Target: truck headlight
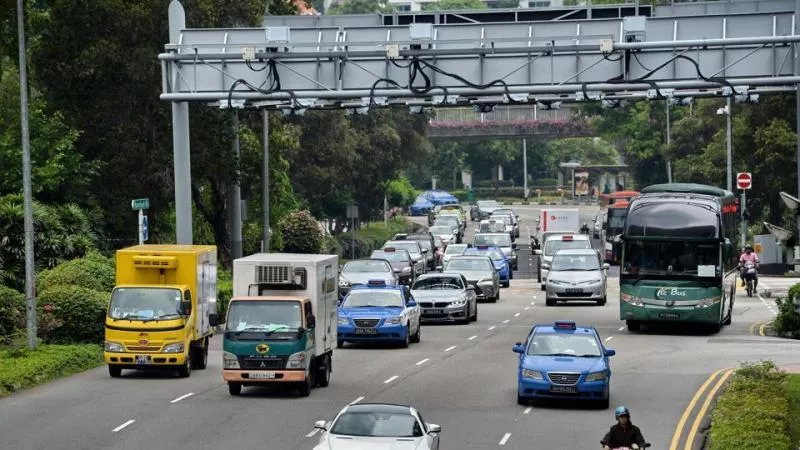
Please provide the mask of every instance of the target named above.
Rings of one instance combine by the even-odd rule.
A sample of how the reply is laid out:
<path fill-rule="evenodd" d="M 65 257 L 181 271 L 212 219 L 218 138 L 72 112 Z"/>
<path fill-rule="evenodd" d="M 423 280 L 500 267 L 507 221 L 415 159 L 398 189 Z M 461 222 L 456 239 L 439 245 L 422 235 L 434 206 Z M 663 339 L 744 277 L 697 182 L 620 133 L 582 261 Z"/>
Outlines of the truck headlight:
<path fill-rule="evenodd" d="M 606 373 L 604 372 L 597 372 L 593 373 L 589 373 L 586 377 L 585 381 L 587 382 L 600 381 L 605 381 L 606 379 Z"/>
<path fill-rule="evenodd" d="M 174 344 L 170 344 L 166 345 L 162 351 L 162 353 L 182 353 L 184 350 L 184 343 L 172 343 Z"/>
<path fill-rule="evenodd" d="M 523 369 L 522 371 L 522 375 L 524 378 L 528 378 L 536 380 L 543 380 L 543 376 L 540 372 L 528 369 Z"/>
<path fill-rule="evenodd" d="M 695 308 L 705 308 L 713 306 L 721 302 L 721 295 L 716 297 L 704 298 L 699 301 L 695 306 Z"/>
<path fill-rule="evenodd" d="M 337 320 L 337 325 L 349 325 L 349 319 L 346 317 L 338 317 Z"/>
<path fill-rule="evenodd" d="M 223 352 L 223 365 L 224 369 L 239 369 L 240 367 L 237 356 L 232 353 L 228 352 Z"/>
<path fill-rule="evenodd" d="M 342 287 L 346 287 L 350 285 L 350 283 L 348 281 L 344 280 L 339 280 L 339 286 Z"/>
<path fill-rule="evenodd" d="M 288 358 L 286 368 L 289 369 L 304 369 L 306 365 L 306 356 L 304 351 L 302 352 L 294 353 Z"/>
<path fill-rule="evenodd" d="M 400 316 L 395 317 L 387 318 L 384 323 L 388 325 L 396 325 L 401 323 L 402 317 Z"/>
<path fill-rule="evenodd" d="M 125 351 L 124 347 L 120 344 L 115 342 L 108 341 L 104 341 L 104 350 L 107 352 L 121 353 Z"/>

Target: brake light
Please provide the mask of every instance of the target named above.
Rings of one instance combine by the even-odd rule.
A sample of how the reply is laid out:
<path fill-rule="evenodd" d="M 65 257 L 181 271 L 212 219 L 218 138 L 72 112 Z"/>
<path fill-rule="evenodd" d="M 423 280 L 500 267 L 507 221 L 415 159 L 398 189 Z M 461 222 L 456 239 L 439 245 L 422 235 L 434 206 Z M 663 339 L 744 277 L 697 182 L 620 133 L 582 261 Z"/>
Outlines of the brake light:
<path fill-rule="evenodd" d="M 573 241 L 573 236 L 571 235 L 566 235 L 562 236 L 562 241 Z"/>
<path fill-rule="evenodd" d="M 554 324 L 554 329 L 561 330 L 576 330 L 576 323 L 573 321 L 556 321 Z"/>

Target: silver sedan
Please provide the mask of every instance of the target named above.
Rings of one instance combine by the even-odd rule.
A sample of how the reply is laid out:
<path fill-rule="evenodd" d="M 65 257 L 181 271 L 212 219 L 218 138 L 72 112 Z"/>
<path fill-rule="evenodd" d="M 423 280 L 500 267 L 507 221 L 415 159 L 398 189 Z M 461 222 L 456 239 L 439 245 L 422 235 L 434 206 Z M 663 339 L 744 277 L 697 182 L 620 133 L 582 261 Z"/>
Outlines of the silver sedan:
<path fill-rule="evenodd" d="M 477 320 L 478 312 L 477 297 L 475 293 L 475 288 L 469 285 L 465 277 L 461 274 L 453 272 L 446 272 L 438 274 L 428 274 L 420 276 L 411 287 L 411 292 L 421 309 L 421 322 L 456 322 L 464 324 Z"/>
<path fill-rule="evenodd" d="M 495 302 L 499 299 L 500 295 L 499 274 L 492 261 L 488 256 L 468 256 L 463 255 L 452 257 L 444 268 L 444 271 L 458 273 L 464 276 L 469 284 L 474 287 L 478 299 L 483 299 Z"/>
<path fill-rule="evenodd" d="M 546 306 L 553 306 L 559 301 L 593 301 L 602 306 L 606 303 L 607 275 L 609 264 L 601 262 L 599 251 L 592 249 L 563 249 L 556 252 L 548 266 L 549 271 L 545 285 L 546 297 Z"/>

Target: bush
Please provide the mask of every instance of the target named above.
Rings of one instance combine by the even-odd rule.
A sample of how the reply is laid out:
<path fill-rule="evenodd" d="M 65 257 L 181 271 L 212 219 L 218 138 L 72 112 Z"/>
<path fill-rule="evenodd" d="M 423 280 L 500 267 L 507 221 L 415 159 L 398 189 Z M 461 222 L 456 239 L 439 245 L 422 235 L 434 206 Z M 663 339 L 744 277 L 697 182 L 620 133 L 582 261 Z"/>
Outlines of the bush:
<path fill-rule="evenodd" d="M 319 253 L 322 242 L 322 235 L 317 222 L 307 209 L 291 213 L 284 217 L 281 221 L 279 226 L 281 231 L 283 243 L 283 251 L 289 253 L 296 253 L 315 254 Z"/>
<path fill-rule="evenodd" d="M 38 297 L 39 335 L 46 343 L 101 343 L 104 338 L 104 324 L 109 301 L 109 293 L 94 290 L 78 286 L 58 285 L 41 292 Z"/>
<path fill-rule="evenodd" d="M 417 194 L 417 192 L 409 181 L 405 176 L 401 175 L 396 179 L 390 182 L 387 187 L 387 199 L 390 206 L 405 206 L 413 203 Z"/>
<path fill-rule="evenodd" d="M 380 248 L 384 243 L 398 233 L 406 233 L 418 231 L 421 227 L 417 224 L 408 221 L 404 218 L 400 217 L 396 217 L 385 224 L 382 222 L 370 222 L 364 227 L 354 232 L 349 232 L 341 234 L 337 238 L 342 250 L 341 256 L 346 259 L 353 259 L 368 258 L 373 250 Z"/>
<path fill-rule="evenodd" d="M 779 336 L 795 339 L 800 339 L 800 315 L 797 311 L 798 305 L 800 305 L 800 284 L 796 284 L 789 289 L 787 297 L 776 299 L 776 303 L 778 307 L 778 314 L 773 322 L 772 327 Z"/>
<path fill-rule="evenodd" d="M 98 366 L 102 364 L 102 347 L 95 345 L 84 345 L 59 346 L 53 345 L 41 345 L 35 351 L 24 350 L 12 353 L 0 351 L 0 397 L 8 395 L 19 390 L 29 388 L 52 380 L 56 378 L 71 375 Z"/>
<path fill-rule="evenodd" d="M 219 316 L 221 322 L 224 322 L 227 313 L 227 309 L 233 292 L 233 285 L 231 272 L 218 268 L 217 281 L 217 313 Z"/>
<path fill-rule="evenodd" d="M 95 252 L 85 257 L 67 261 L 51 269 L 42 271 L 37 277 L 37 288 L 41 291 L 47 290 L 56 286 L 77 286 L 102 292 L 111 292 L 115 283 L 115 268 L 113 262 Z"/>
<path fill-rule="evenodd" d="M 745 449 L 760 450 L 792 450 L 792 444 L 788 432 L 789 408 L 786 386 L 786 374 L 778 369 L 772 361 L 764 361 L 758 364 L 744 364 L 742 368 L 735 372 L 727 389 L 718 399 L 712 415 L 709 450 Z"/>
<path fill-rule="evenodd" d="M 342 256 L 343 254 L 343 250 L 342 246 L 336 238 L 330 235 L 327 235 L 323 237 L 321 248 L 321 253 Z"/>
<path fill-rule="evenodd" d="M 13 289 L 0 285 L 0 344 L 3 344 L 17 331 L 25 328 L 26 318 L 26 304 L 25 295 Z"/>

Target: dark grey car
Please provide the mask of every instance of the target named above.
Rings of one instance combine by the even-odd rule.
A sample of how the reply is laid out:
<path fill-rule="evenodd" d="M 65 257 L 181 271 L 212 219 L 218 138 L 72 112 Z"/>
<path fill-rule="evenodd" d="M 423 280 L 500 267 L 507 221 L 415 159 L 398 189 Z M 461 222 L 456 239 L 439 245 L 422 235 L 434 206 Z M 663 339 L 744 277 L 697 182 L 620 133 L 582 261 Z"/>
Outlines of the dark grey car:
<path fill-rule="evenodd" d="M 436 249 L 434 235 L 429 232 L 424 233 L 415 233 L 407 234 L 403 240 L 413 240 L 418 241 L 423 249 L 427 251 L 426 257 L 427 261 L 427 271 L 433 271 L 436 267 L 436 254 L 435 256 Z M 396 237 L 394 240 L 398 240 Z"/>
<path fill-rule="evenodd" d="M 397 275 L 399 284 L 410 285 L 415 278 L 414 268 L 414 264 L 408 251 L 401 249 L 391 249 L 389 250 L 377 250 L 373 251 L 370 257 L 373 259 L 380 259 L 389 261 L 395 274 Z"/>
<path fill-rule="evenodd" d="M 421 321 L 426 322 L 457 322 L 465 324 L 471 321 L 476 321 L 478 313 L 477 297 L 474 286 L 470 286 L 464 275 L 454 272 L 446 272 L 442 273 L 421 275 L 412 286 L 411 292 L 421 309 Z"/>
<path fill-rule="evenodd" d="M 478 299 L 486 299 L 495 302 L 499 299 L 500 295 L 499 274 L 492 261 L 488 256 L 467 256 L 461 255 L 452 257 L 443 269 L 444 272 L 455 272 L 464 276 L 469 284 L 473 286 Z"/>

